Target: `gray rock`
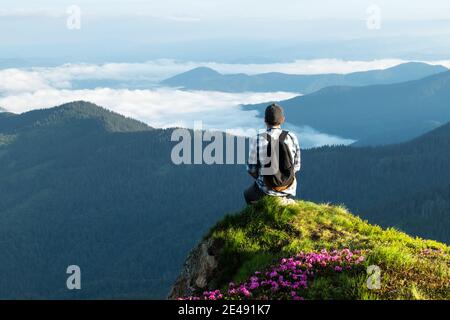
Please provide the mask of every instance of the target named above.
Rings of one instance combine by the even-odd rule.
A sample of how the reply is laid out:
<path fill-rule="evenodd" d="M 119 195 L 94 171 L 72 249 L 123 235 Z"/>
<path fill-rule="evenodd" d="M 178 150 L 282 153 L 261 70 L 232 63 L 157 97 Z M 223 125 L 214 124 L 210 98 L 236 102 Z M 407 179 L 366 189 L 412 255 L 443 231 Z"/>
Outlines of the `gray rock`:
<path fill-rule="evenodd" d="M 195 289 L 206 289 L 209 281 L 217 267 L 217 261 L 214 254 L 214 245 L 212 239 L 206 239 L 199 243 L 190 253 L 187 258 L 180 275 L 173 286 L 169 294 L 168 299 L 176 299 L 182 297 L 192 296 Z"/>

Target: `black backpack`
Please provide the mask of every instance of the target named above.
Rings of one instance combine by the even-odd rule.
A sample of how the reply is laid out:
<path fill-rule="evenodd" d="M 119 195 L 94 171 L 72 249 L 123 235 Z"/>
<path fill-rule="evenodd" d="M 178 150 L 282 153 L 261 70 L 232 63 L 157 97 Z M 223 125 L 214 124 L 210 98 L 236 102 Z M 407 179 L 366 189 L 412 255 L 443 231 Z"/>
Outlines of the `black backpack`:
<path fill-rule="evenodd" d="M 271 160 L 267 163 L 262 166 L 265 168 L 270 168 L 273 160 L 276 161 L 278 160 L 279 168 L 274 174 L 267 175 L 263 175 L 264 181 L 266 186 L 276 191 L 281 191 L 285 190 L 291 186 L 295 179 L 294 163 L 289 149 L 285 142 L 286 138 L 288 135 L 288 131 L 282 131 L 278 139 L 273 139 L 266 133 L 260 135 L 265 138 L 268 142 L 267 151 L 267 155 Z M 274 159 L 272 159 L 272 139 L 273 143 L 277 143 L 279 152 L 276 152 L 275 153 Z M 258 165 L 261 166 L 259 159 L 259 137 L 258 135 L 257 148 L 257 157 Z M 277 158 L 277 153 L 278 153 L 278 159 Z"/>

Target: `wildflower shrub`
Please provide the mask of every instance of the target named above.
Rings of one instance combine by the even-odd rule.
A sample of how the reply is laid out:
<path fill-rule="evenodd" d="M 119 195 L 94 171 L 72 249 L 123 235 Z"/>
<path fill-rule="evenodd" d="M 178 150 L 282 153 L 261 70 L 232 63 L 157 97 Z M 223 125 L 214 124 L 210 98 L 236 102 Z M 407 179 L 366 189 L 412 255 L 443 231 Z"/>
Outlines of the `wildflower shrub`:
<path fill-rule="evenodd" d="M 223 293 L 221 290 L 205 291 L 201 297 L 193 296 L 184 298 L 188 300 L 213 300 L 230 299 L 234 300 L 249 299 L 255 299 L 262 300 L 267 299 L 298 300 L 303 300 L 305 295 L 308 295 L 307 291 L 309 282 L 313 281 L 316 275 L 343 273 L 362 273 L 361 263 L 364 261 L 364 256 L 360 255 L 360 251 L 353 252 L 348 249 L 344 249 L 340 251 L 327 252 L 327 250 L 323 250 L 319 253 L 300 253 L 293 257 L 281 259 L 278 265 L 273 266 L 263 272 L 256 271 L 248 280 L 238 285 L 230 282 L 227 292 Z"/>

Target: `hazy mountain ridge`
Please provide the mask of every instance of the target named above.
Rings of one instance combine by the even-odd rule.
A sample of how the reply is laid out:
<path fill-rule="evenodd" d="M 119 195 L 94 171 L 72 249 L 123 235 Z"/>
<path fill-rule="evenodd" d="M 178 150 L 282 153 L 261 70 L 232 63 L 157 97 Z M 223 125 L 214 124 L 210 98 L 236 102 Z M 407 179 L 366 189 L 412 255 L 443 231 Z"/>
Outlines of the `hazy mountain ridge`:
<path fill-rule="evenodd" d="M 303 170 L 300 180 L 300 197 L 320 202 L 342 203 L 363 217 L 384 226 L 396 226 L 405 231 L 446 242 L 450 242 L 450 220 L 447 209 L 450 204 L 450 194 L 442 191 L 448 189 L 450 178 L 450 124 L 447 124 L 414 140 L 402 144 L 377 147 L 326 147 L 304 151 Z M 423 202 L 417 201 L 421 197 Z"/>
<path fill-rule="evenodd" d="M 87 103 L 80 102 L 56 108 L 36 111 L 1 119 L 0 134 L 10 138 L 0 145 L 0 236 L 0 270 L 3 280 L 0 286 L 0 298 L 105 298 L 110 297 L 161 298 L 171 284 L 186 253 L 200 236 L 222 215 L 222 211 L 235 209 L 241 198 L 240 192 L 228 194 L 229 188 L 216 189 L 212 187 L 226 180 L 237 185 L 242 183 L 232 166 L 226 166 L 218 170 L 209 166 L 178 166 L 171 164 L 170 153 L 173 145 L 170 141 L 171 130 L 151 130 L 141 123 L 110 112 Z M 66 267 L 73 264 L 79 265 L 83 273 L 83 291 L 68 291 L 65 286 Z M 221 198 L 220 204 L 207 201 L 191 202 L 206 194 L 216 201 Z"/>
<path fill-rule="evenodd" d="M 210 68 L 200 67 L 172 77 L 161 82 L 162 85 L 195 90 L 209 90 L 231 92 L 244 92 L 248 91 L 261 92 L 281 91 L 294 92 L 298 92 L 304 94 L 308 94 L 329 86 L 343 85 L 350 86 L 361 86 L 377 84 L 387 84 L 396 83 L 419 79 L 442 72 L 448 71 L 448 69 L 442 66 L 436 66 L 415 62 L 403 64 L 383 70 L 375 70 L 345 74 L 330 74 L 302 75 L 286 74 L 274 72 L 254 75 L 240 74 L 222 74 Z"/>
<path fill-rule="evenodd" d="M 301 96 L 279 102 L 285 109 L 287 121 L 297 126 L 309 126 L 322 132 L 358 141 L 357 145 L 376 145 L 403 142 L 414 138 L 450 121 L 450 110 L 448 106 L 450 102 L 450 72 L 443 72 L 423 79 L 394 84 L 357 87 L 340 86 L 328 87 L 308 95 Z M 246 110 L 259 110 L 261 114 L 266 104 L 244 106 Z"/>

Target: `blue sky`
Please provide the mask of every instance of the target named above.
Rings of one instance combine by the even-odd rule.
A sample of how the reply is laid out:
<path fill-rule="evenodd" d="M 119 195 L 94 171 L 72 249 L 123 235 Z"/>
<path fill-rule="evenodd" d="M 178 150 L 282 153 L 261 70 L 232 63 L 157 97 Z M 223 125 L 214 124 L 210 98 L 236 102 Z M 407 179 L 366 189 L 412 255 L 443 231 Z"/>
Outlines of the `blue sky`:
<path fill-rule="evenodd" d="M 2 13 L 8 12 L 12 15 L 20 11 L 24 14 L 29 13 L 42 14 L 59 11 L 63 8 L 70 5 L 77 5 L 83 8 L 86 13 L 102 16 L 127 14 L 132 15 L 145 14 L 149 16 L 171 19 L 221 19 L 256 18 L 280 20 L 285 19 L 327 19 L 331 18 L 346 19 L 364 19 L 366 8 L 374 4 L 378 5 L 383 11 L 386 19 L 450 19 L 450 2 L 445 0 L 352 0 L 317 0 L 313 1 L 305 0 L 280 0 L 276 1 L 258 0 L 168 0 L 162 1 L 146 0 L 98 0 L 94 1 L 84 0 L 67 1 L 45 0 L 36 1 L 24 0 L 2 0 Z"/>
<path fill-rule="evenodd" d="M 270 62 L 320 58 L 365 59 L 397 58 L 406 59 L 444 59 L 450 51 L 450 1 L 440 0 L 375 0 L 317 0 L 313 1 L 295 0 L 266 1 L 262 0 L 167 0 L 163 1 L 123 0 L 26 1 L 22 0 L 3 0 L 0 9 L 0 59 L 13 59 L 31 60 L 35 63 L 91 62 L 120 61 L 141 61 L 164 58 L 171 58 L 183 60 L 235 62 Z M 68 30 L 66 26 L 67 15 L 66 10 L 69 5 L 77 5 L 82 11 L 80 30 Z M 369 16 L 367 9 L 374 4 L 380 8 L 381 28 L 377 30 L 368 30 L 366 21 Z"/>

